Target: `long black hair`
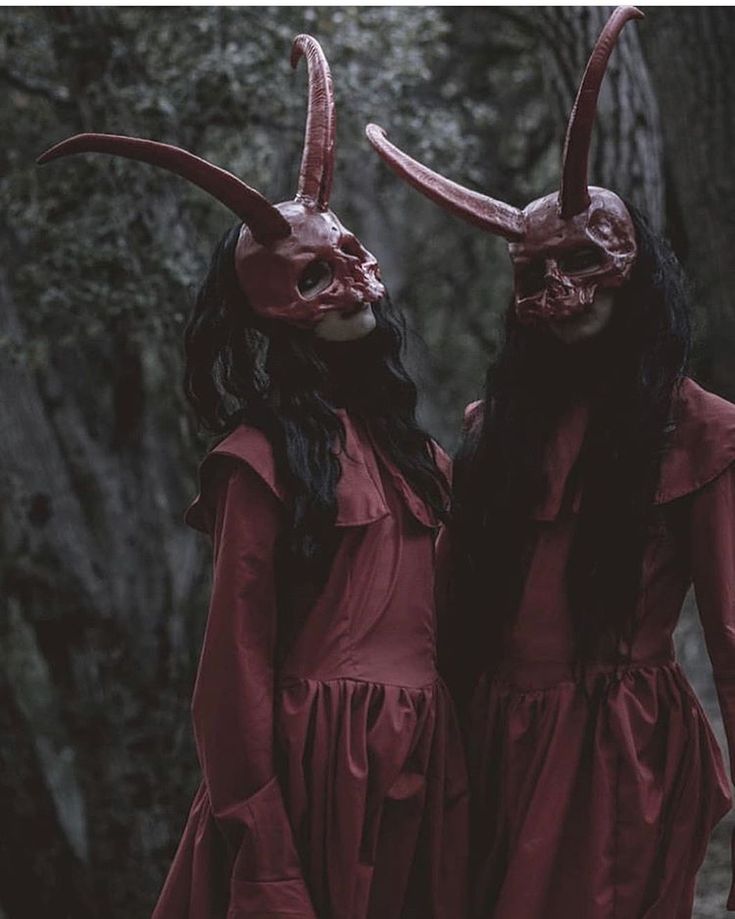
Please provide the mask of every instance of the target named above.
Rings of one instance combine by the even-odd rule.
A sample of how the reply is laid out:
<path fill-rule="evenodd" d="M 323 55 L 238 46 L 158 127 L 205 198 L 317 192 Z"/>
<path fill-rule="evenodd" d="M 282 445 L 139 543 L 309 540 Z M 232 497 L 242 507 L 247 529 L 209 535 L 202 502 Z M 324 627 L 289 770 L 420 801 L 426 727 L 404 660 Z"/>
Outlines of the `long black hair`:
<path fill-rule="evenodd" d="M 448 483 L 436 464 L 434 443 L 415 421 L 417 392 L 401 361 L 405 335 L 404 319 L 387 297 L 372 307 L 378 324 L 366 338 L 352 342 L 327 342 L 316 338 L 312 331 L 257 316 L 250 307 L 236 277 L 234 257 L 240 226 L 227 232 L 215 248 L 207 275 L 199 290 L 185 334 L 185 392 L 201 426 L 212 435 L 224 436 L 243 422 L 258 428 L 267 436 L 273 448 L 277 470 L 288 492 L 290 520 L 286 550 L 294 582 L 321 583 L 326 573 L 334 541 L 334 525 L 337 514 L 336 487 L 342 470 L 337 453 L 345 447 L 345 430 L 336 408 L 343 406 L 369 423 L 371 432 L 416 492 L 442 521 L 446 518 Z"/>
<path fill-rule="evenodd" d="M 517 609 L 535 530 L 532 514 L 545 494 L 544 450 L 566 411 L 578 400 L 589 399 L 591 413 L 575 474 L 581 482 L 582 503 L 566 572 L 567 589 L 574 629 L 577 661 L 620 658 L 633 633 L 643 556 L 652 521 L 652 507 L 670 427 L 672 396 L 686 369 L 690 345 L 687 293 L 680 265 L 666 243 L 654 235 L 641 215 L 631 208 L 638 244 L 638 256 L 628 282 L 616 294 L 613 315 L 607 328 L 591 342 L 569 346 L 556 340 L 547 328 L 519 325 L 512 307 L 508 311 L 504 345 L 496 362 L 488 370 L 482 420 L 468 430 L 456 461 L 453 523 L 454 567 L 453 588 L 456 630 L 471 635 L 473 648 L 481 648 L 476 667 L 500 657 Z"/>

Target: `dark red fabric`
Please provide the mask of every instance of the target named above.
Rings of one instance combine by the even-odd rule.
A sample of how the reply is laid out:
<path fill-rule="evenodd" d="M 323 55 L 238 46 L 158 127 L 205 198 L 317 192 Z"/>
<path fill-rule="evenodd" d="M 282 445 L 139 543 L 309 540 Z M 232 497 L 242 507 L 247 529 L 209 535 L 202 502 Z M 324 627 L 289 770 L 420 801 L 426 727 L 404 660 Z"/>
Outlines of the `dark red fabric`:
<path fill-rule="evenodd" d="M 202 466 L 202 493 L 188 513 L 189 523 L 214 535 L 214 576 L 210 609 L 193 702 L 194 725 L 203 778 L 153 919 L 236 919 L 289 916 L 304 919 L 462 919 L 465 915 L 467 847 L 467 779 L 457 724 L 448 694 L 436 671 L 432 516 L 368 435 L 343 413 L 348 440 L 338 492 L 340 541 L 329 579 L 277 672 L 273 665 L 276 617 L 273 548 L 284 524 L 284 490 L 278 482 L 269 445 L 260 431 L 242 426 L 216 448 Z"/>
<path fill-rule="evenodd" d="M 581 685 L 572 673 L 572 630 L 565 589 L 564 572 L 575 527 L 578 498 L 565 489 L 584 436 L 587 413 L 582 406 L 569 414 L 548 452 L 549 491 L 537 514 L 536 536 L 517 619 L 501 665 L 478 685 L 471 709 L 471 772 L 477 867 L 472 889 L 473 917 L 486 919 L 684 919 L 691 916 L 696 873 L 704 856 L 711 829 L 730 807 L 730 787 L 718 746 L 699 703 L 673 656 L 672 636 L 687 589 L 694 584 L 732 756 L 735 739 L 735 407 L 686 380 L 675 402 L 673 441 L 663 465 L 658 499 L 666 522 L 652 535 L 646 555 L 631 666 L 591 665 Z"/>

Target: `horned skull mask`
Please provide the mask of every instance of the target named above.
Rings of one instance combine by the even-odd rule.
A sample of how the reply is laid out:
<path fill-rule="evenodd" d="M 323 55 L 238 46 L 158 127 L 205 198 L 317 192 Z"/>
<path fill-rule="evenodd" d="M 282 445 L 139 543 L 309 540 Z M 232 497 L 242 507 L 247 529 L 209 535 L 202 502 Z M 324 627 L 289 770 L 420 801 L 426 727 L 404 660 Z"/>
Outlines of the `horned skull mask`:
<path fill-rule="evenodd" d="M 587 185 L 588 158 L 597 101 L 606 66 L 622 28 L 629 19 L 644 17 L 635 7 L 618 7 L 612 14 L 592 51 L 569 120 L 564 147 L 561 190 L 531 202 L 522 210 L 460 186 L 415 161 L 387 140 L 384 129 L 370 124 L 365 131 L 373 147 L 396 173 L 436 203 L 471 223 L 508 241 L 514 276 L 515 310 L 521 323 L 562 319 L 585 311 L 593 301 L 598 288 L 618 288 L 629 278 L 637 253 L 634 223 L 623 201 L 611 190 Z"/>
<path fill-rule="evenodd" d="M 328 208 L 334 168 L 335 138 L 335 110 L 331 76 L 327 60 L 318 42 L 311 35 L 298 35 L 293 42 L 291 62 L 295 68 L 303 54 L 307 59 L 309 90 L 306 132 L 297 192 L 294 200 L 274 205 L 234 175 L 178 147 L 149 140 L 123 136 L 91 133 L 76 135 L 56 145 L 39 157 L 39 164 L 74 153 L 98 152 L 116 155 L 152 164 L 184 177 L 230 208 L 243 222 L 235 253 L 235 268 L 238 281 L 254 312 L 264 317 L 282 320 L 306 327 L 316 325 L 327 311 L 350 312 L 384 297 L 385 291 L 380 279 L 378 262 Z"/>

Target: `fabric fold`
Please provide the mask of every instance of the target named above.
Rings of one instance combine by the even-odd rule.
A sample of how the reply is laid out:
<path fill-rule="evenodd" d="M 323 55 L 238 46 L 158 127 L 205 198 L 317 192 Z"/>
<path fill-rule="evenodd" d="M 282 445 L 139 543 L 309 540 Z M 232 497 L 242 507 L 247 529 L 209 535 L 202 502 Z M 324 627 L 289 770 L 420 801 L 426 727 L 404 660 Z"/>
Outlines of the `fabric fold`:
<path fill-rule="evenodd" d="M 616 677 L 614 671 L 596 673 L 583 697 L 572 680 L 530 690 L 515 684 L 511 667 L 503 680 L 487 677 L 480 685 L 474 701 L 472 774 L 480 780 L 473 789 L 475 813 L 474 847 L 484 853 L 476 872 L 474 917 L 493 915 L 494 919 L 534 919 L 540 915 L 676 917 L 693 892 L 685 887 L 694 882 L 712 828 L 730 807 L 729 794 L 718 744 L 678 665 L 632 667 Z"/>

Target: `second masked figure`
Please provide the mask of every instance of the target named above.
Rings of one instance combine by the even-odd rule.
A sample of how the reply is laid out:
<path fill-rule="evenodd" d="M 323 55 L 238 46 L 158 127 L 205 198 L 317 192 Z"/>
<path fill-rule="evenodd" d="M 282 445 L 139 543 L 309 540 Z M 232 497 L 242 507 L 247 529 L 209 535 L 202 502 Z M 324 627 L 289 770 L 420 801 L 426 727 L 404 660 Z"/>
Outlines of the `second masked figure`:
<path fill-rule="evenodd" d="M 596 103 L 607 61 L 624 24 L 641 13 L 626 6 L 613 12 L 589 60 L 568 126 L 560 190 L 519 209 L 460 187 L 404 155 L 373 125 L 368 136 L 386 161 L 403 177 L 443 207 L 508 241 L 515 283 L 502 351 L 489 372 L 485 400 L 468 408 L 465 447 L 455 466 L 455 501 L 451 532 L 451 629 L 445 636 L 446 672 L 462 708 L 471 754 L 473 837 L 472 917 L 484 919 L 690 919 L 697 873 L 713 826 L 730 807 L 729 784 L 718 746 L 698 701 L 674 657 L 672 637 L 687 590 L 693 581 L 732 755 L 735 741 L 735 406 L 705 391 L 684 374 L 690 341 L 685 290 L 675 257 L 635 211 L 610 190 L 587 185 L 587 161 Z"/>

